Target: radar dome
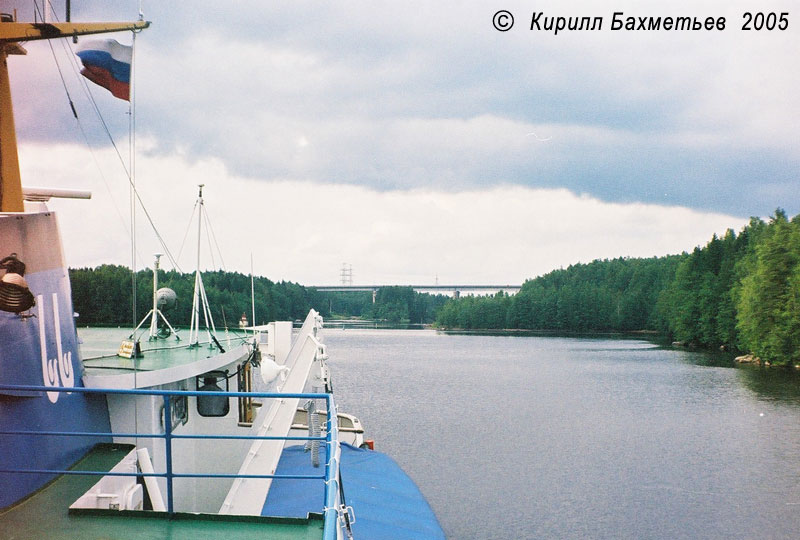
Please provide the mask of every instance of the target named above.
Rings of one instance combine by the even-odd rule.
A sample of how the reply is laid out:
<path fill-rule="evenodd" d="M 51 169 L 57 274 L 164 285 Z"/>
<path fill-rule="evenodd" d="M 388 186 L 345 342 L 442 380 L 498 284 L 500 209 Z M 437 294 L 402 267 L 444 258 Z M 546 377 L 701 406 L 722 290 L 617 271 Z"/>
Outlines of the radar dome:
<path fill-rule="evenodd" d="M 165 287 L 158 289 L 157 293 L 157 306 L 159 310 L 165 311 L 174 308 L 177 302 L 177 296 L 174 290 Z"/>

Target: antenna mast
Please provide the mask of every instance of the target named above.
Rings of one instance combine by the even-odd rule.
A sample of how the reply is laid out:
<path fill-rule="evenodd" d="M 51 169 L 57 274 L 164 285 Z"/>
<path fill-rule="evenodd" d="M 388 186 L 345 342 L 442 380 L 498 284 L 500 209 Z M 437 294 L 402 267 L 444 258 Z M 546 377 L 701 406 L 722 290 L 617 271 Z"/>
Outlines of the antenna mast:
<path fill-rule="evenodd" d="M 216 342 L 216 338 L 212 334 L 216 335 L 216 330 L 209 306 L 200 271 L 200 251 L 204 204 L 202 191 L 205 184 L 200 184 L 197 204 L 199 208 L 198 213 L 198 226 L 196 267 L 194 293 L 190 331 L 190 336 L 189 340 L 190 346 L 199 346 L 200 316 L 202 310 L 207 335 L 209 342 L 209 346 L 213 347 Z"/>
<path fill-rule="evenodd" d="M 178 341 L 181 341 L 177 332 L 168 321 L 160 308 L 160 303 L 166 305 L 166 309 L 175 304 L 175 293 L 170 289 L 166 288 L 160 291 L 158 288 L 158 279 L 159 261 L 162 254 L 156 253 L 153 272 L 153 307 L 142 320 L 130 336 L 130 338 L 134 338 L 136 333 L 149 317 L 150 319 L 149 340 L 155 340 L 161 337 L 167 337 L 167 335 L 159 335 L 158 326 L 158 318 L 161 318 Z"/>

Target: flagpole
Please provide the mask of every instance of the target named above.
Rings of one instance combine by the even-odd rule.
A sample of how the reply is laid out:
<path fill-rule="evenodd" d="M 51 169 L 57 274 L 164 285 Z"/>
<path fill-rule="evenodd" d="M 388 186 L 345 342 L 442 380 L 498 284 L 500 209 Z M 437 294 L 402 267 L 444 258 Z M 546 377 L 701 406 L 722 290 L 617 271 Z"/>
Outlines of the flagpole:
<path fill-rule="evenodd" d="M 134 81 L 136 38 L 136 32 L 132 32 L 133 37 L 132 41 L 131 62 L 129 82 L 129 89 L 130 95 L 128 116 L 129 114 L 129 169 L 131 177 L 130 186 L 131 224 L 131 252 L 132 286 L 132 305 L 133 325 L 137 325 L 136 291 L 136 193 L 135 150 L 135 86 Z"/>
<path fill-rule="evenodd" d="M 135 115 L 135 73 L 136 31 L 132 31 L 131 62 L 129 82 L 129 168 L 131 176 L 130 189 L 131 204 L 132 264 L 132 300 L 133 326 L 136 327 L 137 323 L 136 294 L 136 227 L 136 178 Z M 134 405 L 134 432 L 138 434 L 138 399 Z M 138 387 L 137 377 L 139 368 L 134 360 L 134 387 Z M 154 270 L 157 280 L 158 262 L 157 258 Z M 157 318 L 157 313 L 153 312 L 153 320 Z M 138 345 L 134 343 L 134 351 Z"/>

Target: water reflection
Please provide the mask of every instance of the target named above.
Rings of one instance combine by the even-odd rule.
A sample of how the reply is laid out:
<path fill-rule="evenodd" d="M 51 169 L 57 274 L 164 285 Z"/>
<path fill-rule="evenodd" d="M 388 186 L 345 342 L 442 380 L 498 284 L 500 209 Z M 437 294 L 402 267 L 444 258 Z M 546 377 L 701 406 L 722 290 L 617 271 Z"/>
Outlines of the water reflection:
<path fill-rule="evenodd" d="M 712 367 L 716 367 L 735 368 L 735 363 L 734 361 L 735 355 L 727 352 L 695 351 L 685 351 L 681 358 L 684 362 L 699 366 Z M 664 347 L 664 349 L 671 349 L 671 347 Z"/>
<path fill-rule="evenodd" d="M 342 409 L 356 412 L 380 447 L 398 460 L 427 496 L 450 539 L 563 538 L 800 538 L 800 518 L 797 514 L 800 440 L 798 373 L 732 368 L 732 355 L 658 346 L 643 337 L 535 336 L 437 333 L 433 331 L 351 330 L 326 333 Z"/>
<path fill-rule="evenodd" d="M 737 374 L 740 381 L 744 386 L 761 398 L 774 401 L 794 403 L 800 405 L 800 371 L 793 368 L 772 367 L 768 368 L 748 365 L 737 367 Z"/>

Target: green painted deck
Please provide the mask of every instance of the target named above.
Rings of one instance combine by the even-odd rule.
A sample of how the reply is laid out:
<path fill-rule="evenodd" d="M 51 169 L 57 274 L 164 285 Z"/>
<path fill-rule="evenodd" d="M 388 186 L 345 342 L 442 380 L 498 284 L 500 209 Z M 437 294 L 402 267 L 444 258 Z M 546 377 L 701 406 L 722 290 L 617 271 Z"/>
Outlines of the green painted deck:
<path fill-rule="evenodd" d="M 80 348 L 86 375 L 106 375 L 128 373 L 135 371 L 154 371 L 191 363 L 219 354 L 219 350 L 207 341 L 202 341 L 198 347 L 189 348 L 187 341 L 177 341 L 172 337 L 148 342 L 146 333 L 141 338 L 142 358 L 129 359 L 116 356 L 122 341 L 128 338 L 132 330 L 121 328 L 102 328 L 98 329 L 78 328 L 78 334 L 81 340 Z M 231 331 L 226 335 L 223 331 L 219 333 L 220 342 L 227 351 L 241 344 L 249 336 L 237 331 Z M 187 332 L 184 338 L 189 337 Z"/>
<path fill-rule="evenodd" d="M 69 476 L 60 477 L 20 503 L 0 512 L 0 540 L 25 540 L 43 538 L 55 540 L 64 539 L 74 540 L 177 539 L 197 540 L 212 539 L 234 540 L 243 539 L 302 540 L 318 539 L 322 538 L 323 523 L 321 519 L 291 520 L 277 518 L 222 516 L 199 514 L 175 514 L 171 519 L 166 513 L 87 510 L 69 512 L 67 507 L 99 480 L 97 476 Z M 109 470 L 133 448 L 129 445 L 100 444 L 74 466 L 72 470 Z"/>
<path fill-rule="evenodd" d="M 135 371 L 155 371 L 195 362 L 219 353 L 217 347 L 209 348 L 207 344 L 200 344 L 200 346 L 192 348 L 185 345 L 173 345 L 151 350 L 144 350 L 142 357 L 134 359 L 121 358 L 115 355 L 97 358 L 91 358 L 83 361 L 85 372 L 89 374 L 111 375 L 117 373 L 127 373 Z"/>

